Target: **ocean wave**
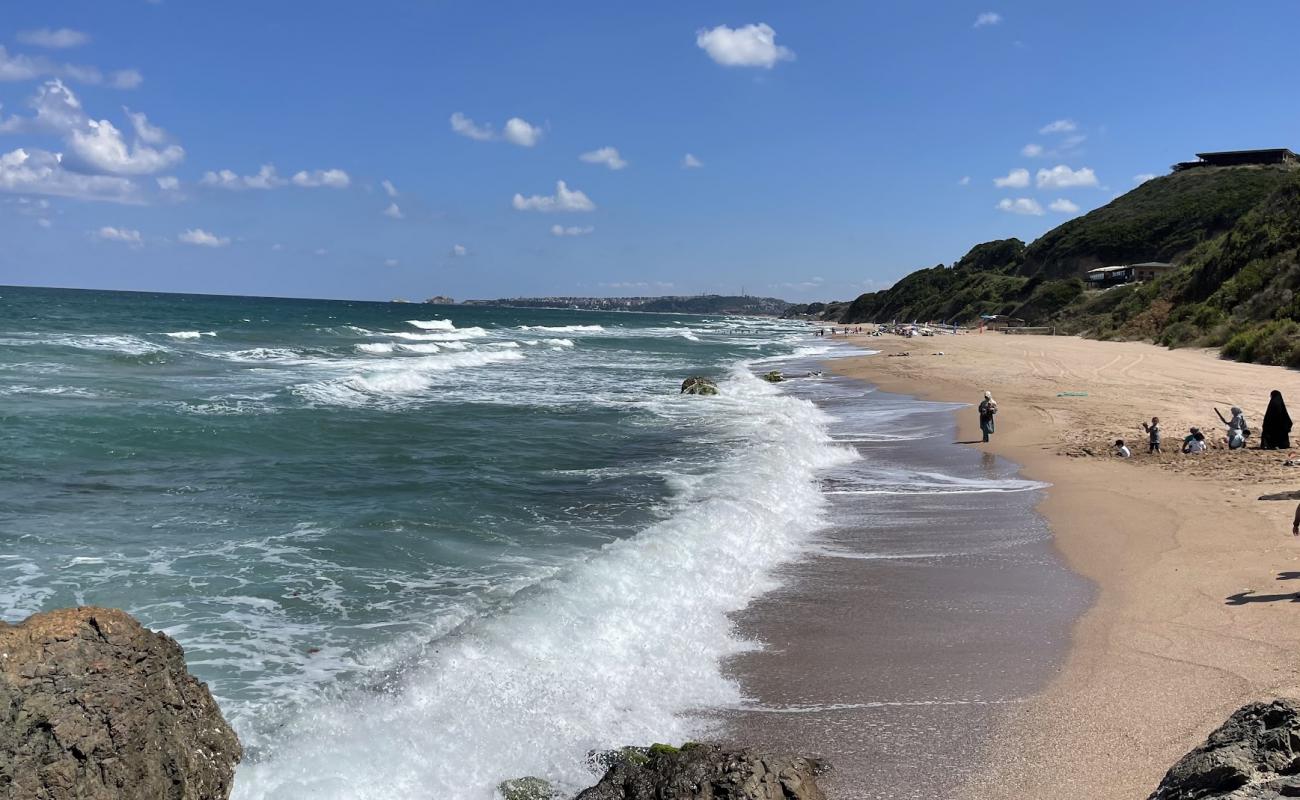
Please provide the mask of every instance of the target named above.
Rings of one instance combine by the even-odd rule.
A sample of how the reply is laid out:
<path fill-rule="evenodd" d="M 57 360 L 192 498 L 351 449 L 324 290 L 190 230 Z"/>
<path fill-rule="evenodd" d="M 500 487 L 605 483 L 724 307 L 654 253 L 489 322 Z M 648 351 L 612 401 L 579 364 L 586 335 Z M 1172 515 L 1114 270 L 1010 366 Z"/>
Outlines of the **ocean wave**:
<path fill-rule="evenodd" d="M 374 368 L 344 377 L 295 385 L 291 391 L 309 402 L 325 405 L 357 407 L 386 402 L 408 400 L 425 393 L 432 387 L 439 373 L 524 359 L 522 355 L 512 350 L 476 351 L 381 361 Z"/>
<path fill-rule="evenodd" d="M 471 327 L 452 331 L 431 333 L 394 332 L 379 335 L 417 341 L 432 341 L 437 342 L 471 340 L 488 336 L 488 331 L 480 327 Z"/>
<path fill-rule="evenodd" d="M 55 334 L 44 338 L 17 340 L 8 340 L 4 343 L 15 343 L 31 345 L 50 345 L 94 351 L 103 351 L 118 355 L 137 356 L 151 355 L 172 352 L 166 346 L 132 335 Z"/>
<path fill-rule="evenodd" d="M 576 325 L 554 326 L 533 326 L 523 325 L 516 328 L 517 330 L 528 331 L 563 333 L 579 333 L 602 332 L 606 330 L 602 325 Z"/>
<path fill-rule="evenodd" d="M 84 398 L 95 398 L 101 396 L 97 393 L 83 387 L 57 385 L 40 387 L 24 385 L 13 385 L 0 389 L 0 395 L 29 395 L 52 396 L 66 396 Z"/>
<path fill-rule="evenodd" d="M 725 435 L 748 444 L 726 454 L 705 474 L 683 481 L 660 521 L 558 575 L 503 614 L 469 622 L 394 677 L 391 692 L 344 691 L 327 703 L 312 703 L 260 746 L 262 757 L 241 767 L 235 789 L 236 800 L 435 797 L 451 800 L 488 800 L 497 781 L 518 775 L 543 774 L 568 790 L 591 781 L 585 762 L 586 752 L 636 741 L 682 741 L 700 733 L 703 723 L 687 715 L 690 710 L 739 703 L 740 688 L 721 671 L 722 660 L 751 646 L 737 638 L 729 615 L 774 586 L 773 569 L 798 555 L 820 522 L 825 502 L 813 479 L 815 472 L 853 457 L 829 441 L 826 417 L 810 403 L 783 394 L 747 374 L 735 374 L 723 404 L 673 395 L 660 407 L 666 415 L 698 425 L 721 426 Z"/>
<path fill-rule="evenodd" d="M 407 320 L 407 323 L 423 330 L 451 331 L 457 329 L 451 319 L 444 319 L 442 320 Z"/>
<path fill-rule="evenodd" d="M 396 346 L 392 343 L 362 343 L 355 346 L 358 351 L 374 354 L 387 354 L 393 352 Z"/>
<path fill-rule="evenodd" d="M 163 335 L 180 340 L 191 340 L 198 339 L 204 336 L 215 337 L 216 333 L 213 331 L 177 331 L 165 333 Z"/>

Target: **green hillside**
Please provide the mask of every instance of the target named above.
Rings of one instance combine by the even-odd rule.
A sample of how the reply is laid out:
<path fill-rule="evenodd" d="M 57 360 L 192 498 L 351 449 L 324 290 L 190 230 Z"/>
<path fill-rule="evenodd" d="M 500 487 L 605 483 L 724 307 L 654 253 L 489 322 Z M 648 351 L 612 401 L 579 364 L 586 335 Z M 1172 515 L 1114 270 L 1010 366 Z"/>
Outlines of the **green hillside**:
<path fill-rule="evenodd" d="M 1196 168 L 1151 180 L 1101 208 L 1059 226 L 1027 246 L 1014 239 L 979 244 L 951 268 L 942 265 L 913 272 L 887 290 L 862 295 L 851 303 L 840 319 L 849 323 L 910 319 L 971 323 L 982 314 L 1005 314 L 1100 338 L 1150 339 L 1172 346 L 1222 346 L 1227 357 L 1300 366 L 1300 265 L 1300 171 L 1281 167 Z M 1151 283 L 1085 291 L 1083 273 L 1091 267 L 1151 260 L 1170 261 L 1179 268 Z"/>

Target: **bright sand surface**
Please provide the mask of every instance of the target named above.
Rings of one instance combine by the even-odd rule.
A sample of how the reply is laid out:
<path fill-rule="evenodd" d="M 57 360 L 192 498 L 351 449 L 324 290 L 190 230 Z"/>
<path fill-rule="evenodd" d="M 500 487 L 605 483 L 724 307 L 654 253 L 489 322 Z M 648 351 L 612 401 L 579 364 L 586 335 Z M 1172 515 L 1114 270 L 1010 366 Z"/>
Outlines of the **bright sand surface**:
<path fill-rule="evenodd" d="M 1279 389 L 1300 408 L 1300 372 L 1222 361 L 1209 351 L 1170 351 L 1147 344 L 987 333 L 927 338 L 853 337 L 881 355 L 837 361 L 836 370 L 892 391 L 934 400 L 971 402 L 972 408 L 958 413 L 960 440 L 979 440 L 975 405 L 988 388 L 999 402 L 996 433 L 987 448 L 1022 465 L 1024 477 L 1052 483 L 1039 507 L 1068 566 L 1097 584 L 1096 602 L 1074 626 L 1066 660 L 1040 693 L 997 714 L 981 775 L 956 796 L 1032 800 L 1051 797 L 1140 798 L 1151 792 L 1167 769 L 1239 706 L 1252 700 L 1300 692 L 1300 540 L 1290 535 L 1294 501 L 1260 501 L 1260 495 L 1300 489 L 1300 467 L 1284 467 L 1286 452 L 1214 450 L 1203 456 L 1181 456 L 1178 447 L 1190 424 L 1219 439 L 1223 430 L 1212 409 L 1240 405 L 1257 435 L 1270 390 Z M 1140 422 L 1160 416 L 1166 453 L 1149 457 Z M 1127 461 L 1109 455 L 1116 438 L 1127 439 L 1136 456 Z"/>

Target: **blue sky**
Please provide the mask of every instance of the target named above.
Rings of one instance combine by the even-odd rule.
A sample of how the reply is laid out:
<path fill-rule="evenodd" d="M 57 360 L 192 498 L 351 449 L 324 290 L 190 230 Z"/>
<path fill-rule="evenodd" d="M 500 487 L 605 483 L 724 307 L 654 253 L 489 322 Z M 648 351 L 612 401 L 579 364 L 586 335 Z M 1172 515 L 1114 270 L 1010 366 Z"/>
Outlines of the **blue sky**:
<path fill-rule="evenodd" d="M 723 2 L 621 3 L 199 2 L 192 0 L 6 2 L 0 45 L 0 283 L 371 299 L 559 294 L 603 295 L 749 292 L 798 300 L 850 298 L 923 266 L 952 262 L 977 242 L 1015 235 L 1027 241 L 1202 150 L 1300 145 L 1300 107 L 1295 98 L 1290 2 L 1260 2 L 1229 12 L 1212 3 L 997 3 Z"/>

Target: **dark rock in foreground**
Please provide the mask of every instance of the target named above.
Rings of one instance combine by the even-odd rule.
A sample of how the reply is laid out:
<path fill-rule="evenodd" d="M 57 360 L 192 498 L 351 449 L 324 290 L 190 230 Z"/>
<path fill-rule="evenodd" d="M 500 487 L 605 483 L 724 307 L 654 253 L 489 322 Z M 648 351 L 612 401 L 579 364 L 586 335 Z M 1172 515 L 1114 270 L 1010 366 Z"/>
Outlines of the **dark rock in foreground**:
<path fill-rule="evenodd" d="M 84 607 L 34 615 L 16 626 L 0 622 L 0 797 L 28 800 L 225 800 L 230 794 L 235 767 L 242 756 L 240 744 L 205 686 L 187 672 L 180 645 L 166 635 L 149 631 L 122 610 Z"/>
<path fill-rule="evenodd" d="M 1252 703 L 1238 710 L 1200 746 L 1184 757 L 1169 771 L 1149 800 L 1270 800 L 1274 798 L 1300 797 L 1300 704 L 1290 700 L 1276 700 L 1270 703 Z"/>
<path fill-rule="evenodd" d="M 716 395 L 719 393 L 716 384 L 710 379 L 700 376 L 692 376 L 684 380 L 681 387 L 680 393 L 696 395 Z"/>
<path fill-rule="evenodd" d="M 668 797 L 677 800 L 825 800 L 815 782 L 815 776 L 826 770 L 819 762 L 799 757 L 778 757 L 758 755 L 748 751 L 725 750 L 719 746 L 706 744 L 689 744 L 680 749 L 658 745 L 617 760 L 597 785 L 580 793 L 576 800 L 661 800 Z"/>

